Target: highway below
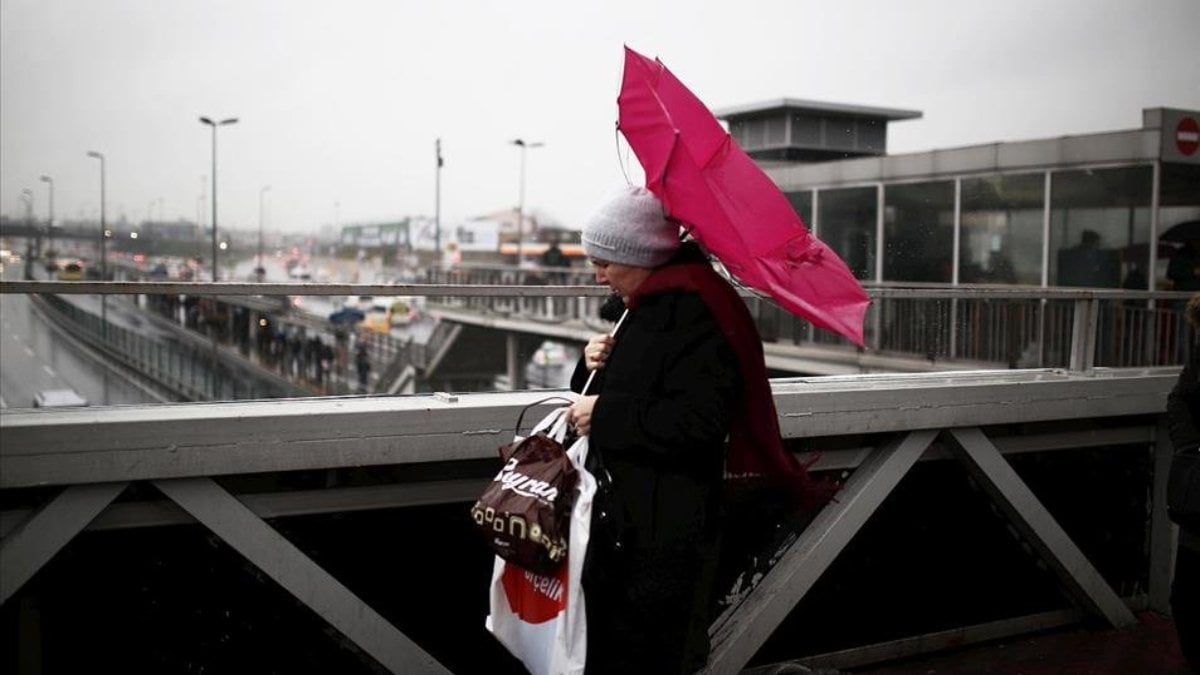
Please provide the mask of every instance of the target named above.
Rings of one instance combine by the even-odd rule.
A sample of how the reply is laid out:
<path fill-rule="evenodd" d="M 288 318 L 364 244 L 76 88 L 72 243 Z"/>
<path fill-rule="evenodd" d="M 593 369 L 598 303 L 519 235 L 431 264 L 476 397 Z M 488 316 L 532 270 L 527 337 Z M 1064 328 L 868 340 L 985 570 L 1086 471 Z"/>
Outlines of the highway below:
<path fill-rule="evenodd" d="M 39 312 L 26 295 L 4 294 L 0 296 L 0 408 L 30 408 L 38 392 L 51 389 L 72 389 L 93 405 L 122 405 L 160 402 L 157 398 L 108 368 L 88 354 L 88 350 L 66 335 Z M 121 323 L 141 321 L 128 298 L 110 298 L 109 319 Z M 21 273 L 21 265 L 5 265 L 3 279 L 17 279 Z M 99 297 L 76 296 L 72 299 L 83 305 L 95 305 L 98 314 Z M 150 331 L 151 327 L 145 326 L 141 330 Z"/>

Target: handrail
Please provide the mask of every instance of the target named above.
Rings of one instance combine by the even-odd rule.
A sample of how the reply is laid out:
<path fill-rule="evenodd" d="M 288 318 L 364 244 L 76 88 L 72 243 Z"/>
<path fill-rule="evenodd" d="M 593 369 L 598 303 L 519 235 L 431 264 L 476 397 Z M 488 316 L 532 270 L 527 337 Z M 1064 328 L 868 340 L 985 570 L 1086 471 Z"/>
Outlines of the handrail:
<path fill-rule="evenodd" d="M 0 489 L 32 486 L 313 469 L 494 458 L 520 408 L 547 395 L 545 391 L 460 394 L 450 403 L 435 395 L 384 397 L 340 397 L 60 409 L 7 409 L 0 412 Z M 1095 369 L 1088 374 L 1052 369 L 798 378 L 772 381 L 782 436 L 787 439 L 953 427 L 1162 413 L 1178 368 Z"/>
<path fill-rule="evenodd" d="M 384 295 L 393 296 L 444 297 L 603 297 L 612 293 L 607 287 L 596 285 L 438 284 L 344 284 L 322 283 L 180 282 L 62 281 L 14 280 L 0 282 L 0 294 L 27 294 L 32 293 L 116 295 L 120 294 L 226 296 L 286 295 L 311 296 Z M 884 283 L 863 283 L 870 298 L 971 299 L 1123 300 L 1188 300 L 1194 293 L 1181 291 L 1144 291 L 1117 289 L 1016 286 L 980 284 L 956 285 Z M 757 297 L 753 291 L 741 289 L 743 297 Z"/>
<path fill-rule="evenodd" d="M 910 360 L 902 369 L 924 368 L 936 363 L 962 369 L 1006 364 L 1010 367 L 1071 367 L 1085 370 L 1094 365 L 1126 367 L 1181 364 L 1190 351 L 1192 331 L 1181 315 L 1185 292 L 1106 289 L 1007 287 L 992 285 L 869 284 L 867 288 L 872 300 L 864 329 L 867 350 L 874 354 L 906 355 Z M 259 307 L 263 297 L 381 295 L 426 296 L 431 310 L 465 310 L 484 322 L 503 316 L 524 326 L 518 329 L 555 337 L 557 329 L 545 332 L 529 326 L 587 325 L 587 318 L 596 315 L 599 301 L 611 292 L 603 286 L 456 284 L 367 284 L 192 282 L 69 282 L 23 281 L 0 283 L 0 293 L 26 292 L 52 294 L 82 293 L 213 296 L 220 302 Z M 765 342 L 797 348 L 854 349 L 844 338 L 819 331 L 756 293 L 741 290 Z M 817 369 L 785 359 L 775 366 L 802 372 L 845 372 L 838 367 Z M 326 317 L 308 317 L 288 311 L 283 316 L 318 329 Z"/>

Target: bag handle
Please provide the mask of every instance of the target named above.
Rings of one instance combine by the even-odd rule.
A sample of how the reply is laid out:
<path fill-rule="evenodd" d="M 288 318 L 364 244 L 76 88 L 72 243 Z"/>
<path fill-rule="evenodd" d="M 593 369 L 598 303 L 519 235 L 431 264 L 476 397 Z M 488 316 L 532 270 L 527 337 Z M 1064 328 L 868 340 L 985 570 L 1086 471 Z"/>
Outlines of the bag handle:
<path fill-rule="evenodd" d="M 559 396 L 551 396 L 531 403 L 523 407 L 516 424 L 514 428 L 514 436 L 518 436 L 523 422 L 523 417 L 531 408 L 553 401 L 561 401 L 571 405 L 573 401 L 565 397 Z"/>

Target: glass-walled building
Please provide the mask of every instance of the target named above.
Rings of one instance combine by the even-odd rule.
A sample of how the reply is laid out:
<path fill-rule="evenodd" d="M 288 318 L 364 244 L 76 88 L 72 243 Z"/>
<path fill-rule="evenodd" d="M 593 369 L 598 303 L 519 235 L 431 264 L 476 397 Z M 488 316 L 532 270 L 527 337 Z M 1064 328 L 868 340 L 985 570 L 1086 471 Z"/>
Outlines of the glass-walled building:
<path fill-rule="evenodd" d="M 1158 108 L 1145 110 L 1141 129 L 887 156 L 885 123 L 921 115 L 909 111 L 784 100 L 722 112 L 734 137 L 780 186 L 807 225 L 842 257 L 860 279 L 869 281 L 1012 284 L 1140 289 L 1200 290 L 1200 112 Z M 812 116 L 821 123 L 802 122 Z"/>

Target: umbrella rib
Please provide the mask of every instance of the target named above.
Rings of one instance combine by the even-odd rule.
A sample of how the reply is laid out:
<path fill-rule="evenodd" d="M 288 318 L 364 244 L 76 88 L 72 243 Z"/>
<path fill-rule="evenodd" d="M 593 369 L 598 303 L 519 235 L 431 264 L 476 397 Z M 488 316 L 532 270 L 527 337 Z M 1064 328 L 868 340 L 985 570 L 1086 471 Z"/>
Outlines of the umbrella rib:
<path fill-rule="evenodd" d="M 732 140 L 731 135 L 727 132 L 725 132 L 722 142 L 717 147 L 703 163 L 702 170 L 708 169 L 718 157 L 728 153 L 721 151 L 727 150 Z"/>

